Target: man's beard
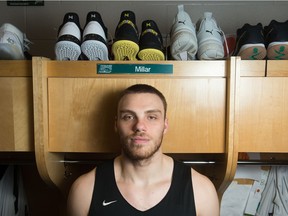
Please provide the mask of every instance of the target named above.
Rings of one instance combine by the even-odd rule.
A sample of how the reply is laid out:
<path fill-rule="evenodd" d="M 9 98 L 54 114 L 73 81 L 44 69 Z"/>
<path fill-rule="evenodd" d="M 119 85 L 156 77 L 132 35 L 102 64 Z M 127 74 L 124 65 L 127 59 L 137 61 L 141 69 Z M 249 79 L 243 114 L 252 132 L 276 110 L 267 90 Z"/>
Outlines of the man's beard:
<path fill-rule="evenodd" d="M 133 161 L 139 161 L 146 160 L 150 158 L 158 151 L 161 146 L 162 141 L 163 137 L 163 132 L 162 135 L 155 141 L 154 145 L 149 144 L 149 146 L 144 144 L 145 145 L 137 144 L 133 144 L 128 141 L 134 136 L 139 136 L 148 137 L 145 135 L 142 134 L 144 133 L 137 133 L 139 134 L 134 134 L 131 136 L 126 137 L 121 139 L 123 153 L 124 153 L 126 157 Z M 149 140 L 151 140 L 150 138 L 149 136 Z"/>

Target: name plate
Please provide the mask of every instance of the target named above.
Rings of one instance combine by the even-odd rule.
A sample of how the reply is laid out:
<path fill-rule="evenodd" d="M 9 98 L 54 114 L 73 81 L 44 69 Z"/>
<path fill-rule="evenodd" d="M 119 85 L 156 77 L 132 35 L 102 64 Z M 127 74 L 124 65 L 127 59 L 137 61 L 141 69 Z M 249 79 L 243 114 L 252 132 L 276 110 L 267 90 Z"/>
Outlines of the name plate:
<path fill-rule="evenodd" d="M 173 74 L 173 65 L 171 64 L 98 64 L 97 67 L 97 73 L 100 74 Z"/>

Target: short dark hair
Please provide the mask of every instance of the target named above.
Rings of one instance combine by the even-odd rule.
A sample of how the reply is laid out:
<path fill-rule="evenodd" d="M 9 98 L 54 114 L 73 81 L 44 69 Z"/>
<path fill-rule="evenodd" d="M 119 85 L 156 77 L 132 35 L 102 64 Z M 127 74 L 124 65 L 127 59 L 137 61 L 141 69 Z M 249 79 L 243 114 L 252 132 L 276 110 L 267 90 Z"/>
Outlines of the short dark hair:
<path fill-rule="evenodd" d="M 164 117 L 166 117 L 167 107 L 167 102 L 165 97 L 159 90 L 152 86 L 147 84 L 136 84 L 127 88 L 121 92 L 119 96 L 118 103 L 119 105 L 119 102 L 124 96 L 128 94 L 143 93 L 149 93 L 157 95 L 161 100 L 163 104 L 164 108 Z"/>

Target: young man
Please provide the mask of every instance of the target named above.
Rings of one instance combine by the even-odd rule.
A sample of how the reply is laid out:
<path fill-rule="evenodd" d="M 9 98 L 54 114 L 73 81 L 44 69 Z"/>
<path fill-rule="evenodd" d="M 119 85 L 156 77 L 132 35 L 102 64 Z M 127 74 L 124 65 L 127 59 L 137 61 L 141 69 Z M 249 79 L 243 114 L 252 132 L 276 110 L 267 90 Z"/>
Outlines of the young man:
<path fill-rule="evenodd" d="M 117 109 L 117 114 L 115 122 L 115 128 L 120 138 L 122 153 L 112 161 L 102 164 L 88 173 L 81 176 L 74 182 L 71 188 L 68 199 L 68 215 L 73 216 L 135 216 L 139 215 L 144 216 L 219 216 L 219 204 L 217 194 L 213 184 L 209 179 L 182 163 L 177 161 L 162 153 L 161 147 L 162 139 L 168 128 L 168 121 L 166 115 L 167 105 L 165 97 L 158 90 L 151 86 L 144 84 L 136 84 L 124 90 L 120 96 Z"/>

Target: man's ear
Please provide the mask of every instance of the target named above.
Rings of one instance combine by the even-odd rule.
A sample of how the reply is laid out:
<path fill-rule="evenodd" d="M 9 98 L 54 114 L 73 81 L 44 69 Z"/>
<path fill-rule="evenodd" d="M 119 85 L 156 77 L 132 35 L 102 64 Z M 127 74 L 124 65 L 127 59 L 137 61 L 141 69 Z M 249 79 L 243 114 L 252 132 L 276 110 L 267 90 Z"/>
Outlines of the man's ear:
<path fill-rule="evenodd" d="M 168 118 L 165 118 L 164 123 L 164 129 L 163 134 L 165 134 L 167 132 L 169 124 L 168 123 Z"/>

